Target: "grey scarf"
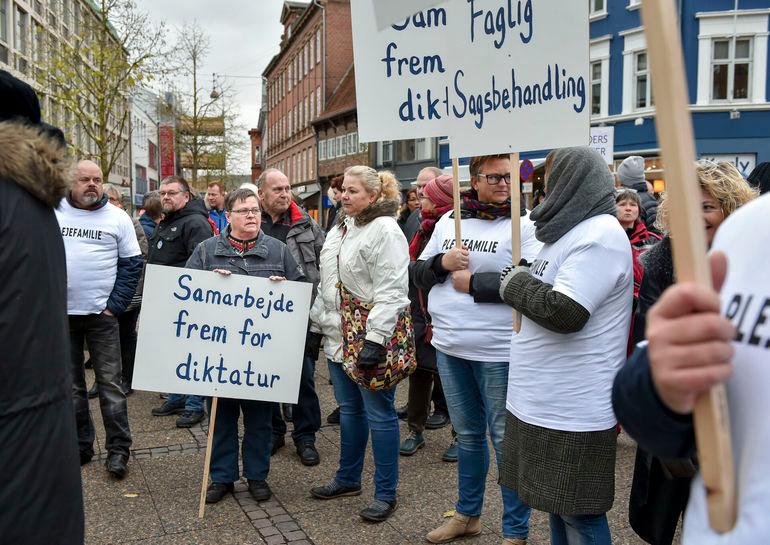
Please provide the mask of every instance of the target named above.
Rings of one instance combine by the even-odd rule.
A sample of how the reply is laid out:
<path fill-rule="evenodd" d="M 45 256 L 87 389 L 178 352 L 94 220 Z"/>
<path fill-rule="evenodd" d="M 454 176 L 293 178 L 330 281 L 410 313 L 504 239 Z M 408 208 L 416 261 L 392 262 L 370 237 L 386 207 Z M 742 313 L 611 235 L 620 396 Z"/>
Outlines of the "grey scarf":
<path fill-rule="evenodd" d="M 535 223 L 537 239 L 544 243 L 553 243 L 581 222 L 594 216 L 605 214 L 616 215 L 613 178 L 601 156 L 593 149 L 586 147 L 563 148 L 554 152 L 553 164 L 548 181 L 546 201 L 535 207 L 530 216 Z"/>

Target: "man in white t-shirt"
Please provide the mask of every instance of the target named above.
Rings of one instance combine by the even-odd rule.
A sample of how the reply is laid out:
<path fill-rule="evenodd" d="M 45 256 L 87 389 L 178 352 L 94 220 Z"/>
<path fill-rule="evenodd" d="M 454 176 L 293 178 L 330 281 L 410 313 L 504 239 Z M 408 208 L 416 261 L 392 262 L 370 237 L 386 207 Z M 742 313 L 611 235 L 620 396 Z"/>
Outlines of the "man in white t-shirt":
<path fill-rule="evenodd" d="M 770 387 L 770 260 L 770 196 L 764 196 L 740 208 L 721 225 L 713 243 L 712 269 L 715 288 L 721 287 L 721 297 L 712 290 L 687 283 L 677 284 L 666 290 L 647 316 L 648 345 L 638 348 L 616 377 L 613 392 L 613 404 L 620 422 L 645 450 L 666 459 L 690 456 L 696 451 L 692 414 L 697 396 L 721 382 L 726 383 L 737 491 L 737 520 L 733 529 L 721 535 L 709 528 L 707 494 L 702 478 L 693 480 L 689 504 L 684 518 L 683 545 L 762 544 L 770 542 L 770 456 L 770 427 L 765 423 L 770 405 L 768 394 Z"/>
<path fill-rule="evenodd" d="M 81 464 L 88 463 L 93 455 L 94 425 L 89 410 L 84 368 L 84 343 L 87 345 L 99 388 L 100 405 L 106 433 L 107 471 L 117 479 L 125 477 L 132 440 L 129 427 L 126 397 L 122 389 L 122 373 L 117 316 L 123 313 L 131 302 L 141 274 L 143 261 L 132 222 L 127 214 L 110 203 L 103 190 L 103 177 L 100 167 L 91 161 L 79 161 L 74 170 L 74 178 L 70 191 L 57 210 L 56 215 L 64 242 L 67 261 L 67 282 L 73 392 Z"/>

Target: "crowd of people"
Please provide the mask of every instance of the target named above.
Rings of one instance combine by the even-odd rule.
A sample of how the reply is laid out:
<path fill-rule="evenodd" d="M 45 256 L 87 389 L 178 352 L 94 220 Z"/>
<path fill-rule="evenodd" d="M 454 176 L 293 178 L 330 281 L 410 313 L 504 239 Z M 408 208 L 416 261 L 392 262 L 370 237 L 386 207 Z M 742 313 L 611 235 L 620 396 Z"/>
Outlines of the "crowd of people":
<path fill-rule="evenodd" d="M 652 193 L 641 157 L 627 157 L 614 175 L 595 151 L 585 147 L 553 150 L 544 162 L 545 186 L 532 207 L 511 200 L 511 163 L 508 154 L 473 157 L 469 164 L 470 186 L 460 193 L 460 241 L 456 240 L 452 178 L 436 168 L 423 169 L 405 196 L 393 174 L 355 165 L 331 183 L 331 217 L 323 228 L 294 201 L 288 176 L 268 168 L 255 183 L 227 192 L 221 182 L 210 183 L 204 202 L 180 175 L 162 179 L 159 191 L 146 194 L 138 219 L 123 211 L 118 190 L 105 183 L 100 165 L 85 159 L 68 166 L 61 131 L 42 123 L 36 95 L 27 85 L 0 71 L 4 100 L 0 111 L 0 227 L 6 239 L 2 331 L 9 355 L 0 368 L 0 506 L 0 536 L 19 543 L 83 543 L 82 496 L 75 458 L 87 465 L 94 455 L 95 430 L 87 397 L 97 397 L 106 433 L 106 471 L 117 480 L 128 474 L 132 440 L 128 412 L 145 263 L 313 284 L 297 404 L 288 406 L 262 401 L 219 398 L 206 502 L 220 502 L 243 476 L 255 501 L 268 500 L 270 457 L 285 445 L 288 419 L 299 463 L 314 467 L 321 460 L 314 443 L 322 422 L 314 375 L 322 347 L 338 408 L 328 419 L 339 422 L 340 452 L 336 473 L 308 490 L 318 501 L 360 495 L 369 437 L 374 458 L 373 496 L 358 514 L 372 524 L 387 520 L 398 507 L 399 457 L 415 455 L 425 444 L 424 430 L 451 424 L 453 440 L 441 458 L 458 464 L 455 514 L 425 536 L 429 543 L 444 543 L 479 534 L 493 447 L 502 499 L 501 533 L 504 545 L 526 545 L 532 508 L 548 513 L 552 545 L 611 544 L 607 514 L 615 500 L 615 465 L 619 425 L 639 442 L 629 509 L 631 526 L 647 543 L 670 544 L 684 509 L 686 543 L 721 543 L 707 524 L 706 492 L 698 477 L 691 415 L 697 394 L 729 378 L 739 496 L 735 542 L 754 543 L 767 534 L 766 426 L 755 426 L 766 405 L 764 391 L 770 379 L 760 364 L 769 345 L 767 280 L 768 197 L 749 204 L 770 182 L 770 165 L 761 164 L 747 182 L 732 164 L 701 161 L 696 166 L 705 231 L 717 289 L 724 283 L 722 302 L 714 290 L 675 283 L 669 201 Z M 153 416 L 177 416 L 176 427 L 191 427 L 203 422 L 212 400 L 170 391 Z M 511 222 L 520 222 L 521 260 L 513 263 Z M 45 498 L 33 509 L 12 499 L 22 491 Z M 396 387 L 408 380 L 408 405 L 395 407 Z M 90 393 L 86 382 L 85 353 L 96 378 Z M 239 467 L 239 419 L 243 416 L 242 473 Z M 400 438 L 399 412 L 407 419 L 407 437 Z M 55 473 L 38 474 L 40 466 L 57 466 Z M 521 314 L 521 330 L 514 331 L 514 312 Z"/>

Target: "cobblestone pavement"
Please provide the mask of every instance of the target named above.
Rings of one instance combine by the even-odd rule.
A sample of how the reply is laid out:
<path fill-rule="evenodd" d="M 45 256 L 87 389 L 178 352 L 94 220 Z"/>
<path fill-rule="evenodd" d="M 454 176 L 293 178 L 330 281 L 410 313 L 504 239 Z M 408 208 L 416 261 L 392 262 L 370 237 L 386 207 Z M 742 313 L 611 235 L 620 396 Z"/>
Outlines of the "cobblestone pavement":
<path fill-rule="evenodd" d="M 424 535 L 442 522 L 442 515 L 453 508 L 456 497 L 456 465 L 442 462 L 440 458 L 450 439 L 449 428 L 426 432 L 426 446 L 410 458 L 400 458 L 399 508 L 388 522 L 375 525 L 362 522 L 357 513 L 371 498 L 373 491 L 373 468 L 370 450 L 364 470 L 362 496 L 328 501 L 314 500 L 309 493 L 310 487 L 327 481 L 334 474 L 339 454 L 339 427 L 325 424 L 325 418 L 335 406 L 326 366 L 318 365 L 317 380 L 324 425 L 316 440 L 322 464 L 309 468 L 301 465 L 288 434 L 287 445 L 272 458 L 269 483 L 274 493 L 270 501 L 257 503 L 248 495 L 245 482 L 237 483 L 235 493 L 217 504 L 207 506 L 205 517 L 202 521 L 197 516 L 207 429 L 206 425 L 187 430 L 175 428 L 174 417 L 151 417 L 150 410 L 161 403 L 157 393 L 137 392 L 129 398 L 130 421 L 134 442 L 128 477 L 118 482 L 110 479 L 103 466 L 104 432 L 96 399 L 91 404 L 97 431 L 97 457 L 82 469 L 86 517 L 87 545 L 127 543 L 154 545 L 211 544 L 234 545 L 258 544 L 325 545 L 400 545 L 424 543 Z M 621 435 L 618 454 L 615 508 L 608 514 L 614 544 L 643 545 L 627 524 L 627 506 L 635 447 L 626 435 Z M 488 477 L 481 536 L 460 542 L 469 545 L 500 544 L 501 499 L 493 464 Z M 533 512 L 529 544 L 549 544 L 547 518 L 543 513 Z M 405 403 L 406 388 L 399 386 L 397 405 Z M 402 436 L 407 432 L 402 422 Z"/>

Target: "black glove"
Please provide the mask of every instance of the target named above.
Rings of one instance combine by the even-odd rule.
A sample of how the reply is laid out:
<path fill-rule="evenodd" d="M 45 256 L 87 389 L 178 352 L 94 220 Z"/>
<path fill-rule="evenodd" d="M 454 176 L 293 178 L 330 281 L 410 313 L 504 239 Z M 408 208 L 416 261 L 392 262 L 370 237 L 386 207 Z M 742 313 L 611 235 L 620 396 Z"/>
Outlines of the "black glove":
<path fill-rule="evenodd" d="M 318 360 L 321 343 L 322 343 L 323 335 L 315 332 L 309 331 L 306 336 L 305 355 L 314 361 Z"/>
<path fill-rule="evenodd" d="M 369 370 L 375 368 L 386 359 L 386 349 L 384 346 L 369 340 L 365 340 L 364 346 L 359 354 L 357 362 L 357 367 L 362 370 Z"/>

